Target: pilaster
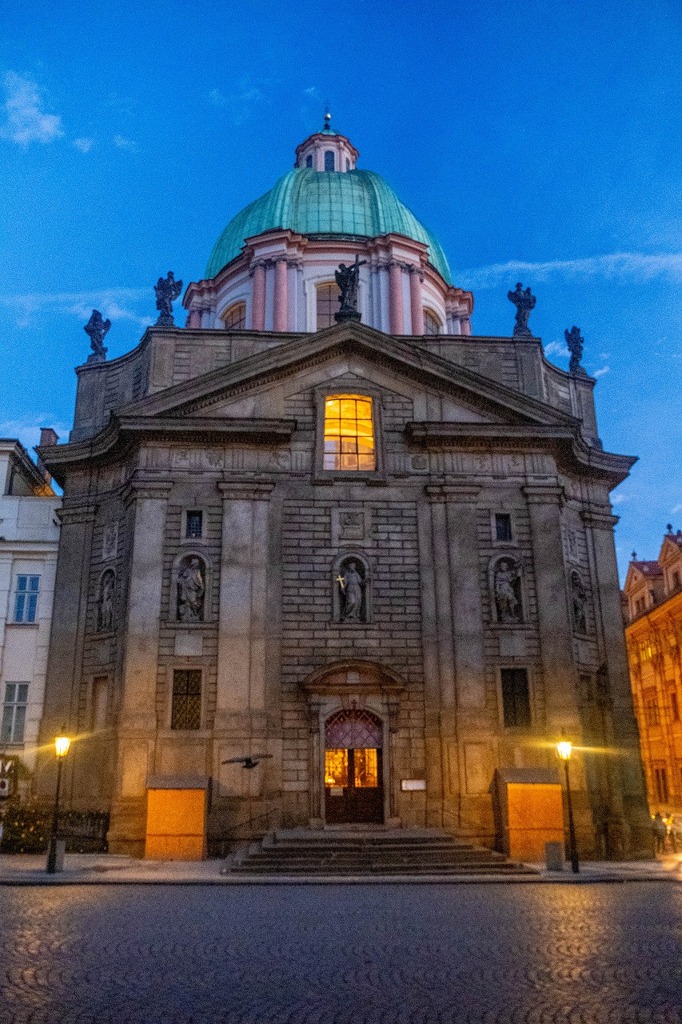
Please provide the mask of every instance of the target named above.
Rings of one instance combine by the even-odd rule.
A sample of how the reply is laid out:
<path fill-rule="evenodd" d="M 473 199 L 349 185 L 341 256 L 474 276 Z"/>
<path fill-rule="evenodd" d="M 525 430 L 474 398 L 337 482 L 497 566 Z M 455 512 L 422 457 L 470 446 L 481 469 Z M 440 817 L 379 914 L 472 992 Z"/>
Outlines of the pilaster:
<path fill-rule="evenodd" d="M 40 744 L 49 753 L 38 758 L 35 786 L 37 795 L 52 798 L 54 793 L 54 771 L 53 740 L 63 724 L 72 736 L 77 730 L 79 697 L 82 683 L 83 647 L 85 634 L 93 526 L 97 505 L 92 501 L 66 497 L 58 515 L 62 523 L 57 560 L 52 621 L 49 647 L 43 715 L 40 730 Z M 67 772 L 64 790 L 68 794 L 70 776 Z"/>
<path fill-rule="evenodd" d="M 604 509 L 586 509 L 581 516 L 585 527 L 594 591 L 594 601 L 600 659 L 608 697 L 609 747 L 613 749 L 606 757 L 610 800 L 607 842 L 609 856 L 618 857 L 625 854 L 651 856 L 651 834 L 643 770 L 639 750 L 639 734 L 634 712 L 623 626 L 613 529 L 618 520 Z"/>
<path fill-rule="evenodd" d="M 223 526 L 219 624 L 216 729 L 241 732 L 254 719 L 265 716 L 267 701 L 266 685 L 267 597 L 267 573 L 269 561 L 269 505 L 273 484 L 250 481 L 230 481 L 217 484 L 223 496 Z"/>

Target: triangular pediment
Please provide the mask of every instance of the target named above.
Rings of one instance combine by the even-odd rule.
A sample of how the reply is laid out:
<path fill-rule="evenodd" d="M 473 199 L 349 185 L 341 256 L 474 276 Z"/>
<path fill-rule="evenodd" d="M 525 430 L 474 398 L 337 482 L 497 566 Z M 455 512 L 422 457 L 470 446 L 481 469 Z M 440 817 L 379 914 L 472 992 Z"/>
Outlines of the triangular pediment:
<path fill-rule="evenodd" d="M 286 342 L 267 352 L 251 356 L 138 401 L 119 411 L 121 417 L 261 418 L 286 416 L 286 398 L 336 381 L 341 389 L 362 382 L 387 391 L 415 401 L 414 419 L 456 423 L 525 424 L 575 426 L 575 419 L 467 368 L 446 361 L 406 339 L 392 337 L 361 324 L 345 324 Z"/>

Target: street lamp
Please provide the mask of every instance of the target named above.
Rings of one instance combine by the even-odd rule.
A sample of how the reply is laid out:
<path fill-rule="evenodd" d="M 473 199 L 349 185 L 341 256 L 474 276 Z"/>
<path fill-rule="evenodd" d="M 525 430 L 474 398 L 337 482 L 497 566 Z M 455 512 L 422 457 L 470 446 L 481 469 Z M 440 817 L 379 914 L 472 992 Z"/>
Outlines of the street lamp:
<path fill-rule="evenodd" d="M 47 859 L 46 872 L 51 874 L 56 872 L 57 840 L 62 764 L 64 758 L 68 752 L 71 741 L 65 733 L 65 726 L 62 726 L 61 732 L 55 739 L 55 753 L 57 760 L 57 778 L 55 798 Z"/>
<path fill-rule="evenodd" d="M 579 872 L 579 863 L 576 842 L 569 774 L 569 763 L 572 752 L 572 745 L 570 741 L 566 740 L 561 740 L 556 745 L 556 749 L 557 755 L 564 764 L 568 811 L 569 833 L 569 847 L 572 870 L 575 874 Z"/>

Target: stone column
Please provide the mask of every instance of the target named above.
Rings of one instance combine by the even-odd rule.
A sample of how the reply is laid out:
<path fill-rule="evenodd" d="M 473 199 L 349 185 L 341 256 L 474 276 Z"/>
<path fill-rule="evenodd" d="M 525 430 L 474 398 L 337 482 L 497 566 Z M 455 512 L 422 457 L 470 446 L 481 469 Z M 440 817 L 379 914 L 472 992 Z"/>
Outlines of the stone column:
<path fill-rule="evenodd" d="M 264 720 L 266 709 L 266 675 L 265 652 L 268 626 L 267 617 L 267 573 L 269 561 L 269 502 L 273 485 L 268 483 L 230 481 L 217 484 L 223 496 L 223 528 L 220 596 L 217 695 L 215 727 L 236 736 L 249 736 L 255 722 Z"/>
<path fill-rule="evenodd" d="M 390 333 L 395 334 L 404 334 L 404 327 L 403 297 L 402 288 L 402 269 L 400 265 L 394 261 L 389 264 L 389 311 Z"/>
<path fill-rule="evenodd" d="M 252 329 L 256 331 L 263 331 L 265 328 L 266 295 L 265 280 L 265 266 L 262 261 L 255 264 L 253 270 L 252 293 Z"/>
<path fill-rule="evenodd" d="M 35 787 L 36 794 L 51 801 L 54 797 L 55 771 L 53 740 L 63 724 L 72 736 L 77 733 L 79 700 L 83 679 L 83 648 L 86 620 L 93 528 L 96 506 L 92 501 L 65 497 L 61 510 L 57 513 L 62 523 L 57 562 L 43 714 L 39 735 L 42 750 L 37 763 Z M 67 764 L 63 792 L 69 794 L 71 771 Z"/>
<path fill-rule="evenodd" d="M 602 675 L 609 705 L 608 712 L 612 750 L 605 759 L 609 777 L 610 801 L 607 842 L 609 855 L 616 858 L 623 855 L 651 855 L 651 832 L 637 726 L 630 683 L 624 634 L 613 530 L 617 518 L 603 511 L 586 510 L 581 514 L 585 526 L 594 592 L 594 607 L 600 657 L 603 661 Z"/>
<path fill-rule="evenodd" d="M 170 482 L 137 480 L 131 483 L 127 497 L 129 503 L 134 503 L 132 550 L 129 569 L 129 588 L 118 729 L 118 744 L 115 789 L 108 840 L 110 852 L 142 856 L 146 827 L 146 798 L 147 778 L 153 771 L 153 754 L 158 726 L 156 705 L 163 570 L 163 558 L 167 502 L 172 486 Z"/>
<path fill-rule="evenodd" d="M 424 333 L 424 318 L 421 279 L 419 270 L 416 268 L 410 270 L 410 292 L 411 314 L 411 332 L 413 336 L 422 336 Z"/>
<path fill-rule="evenodd" d="M 140 732 L 153 735 L 157 726 L 156 702 L 159 632 L 163 578 L 163 556 L 167 500 L 172 487 L 170 482 L 155 482 L 135 481 L 130 486 L 129 499 L 134 505 L 133 544 L 130 571 L 126 640 L 120 718 L 123 733 Z"/>
<path fill-rule="evenodd" d="M 529 511 L 537 604 L 537 610 L 547 718 L 548 740 L 558 739 L 562 729 L 577 741 L 580 735 L 580 721 L 577 696 L 577 675 L 573 652 L 573 638 L 568 600 L 561 528 L 561 506 L 563 492 L 560 486 L 539 486 L 532 485 L 524 487 Z"/>
<path fill-rule="evenodd" d="M 288 267 L 286 257 L 281 257 L 276 260 L 275 269 L 275 283 L 273 329 L 276 332 L 285 332 L 288 328 L 288 287 L 287 289 Z"/>

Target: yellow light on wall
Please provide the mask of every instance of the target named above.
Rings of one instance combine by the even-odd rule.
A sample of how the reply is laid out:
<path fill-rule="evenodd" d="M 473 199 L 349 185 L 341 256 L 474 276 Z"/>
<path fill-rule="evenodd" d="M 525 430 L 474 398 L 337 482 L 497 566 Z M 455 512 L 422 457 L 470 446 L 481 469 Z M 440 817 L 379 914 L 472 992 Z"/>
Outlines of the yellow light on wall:
<path fill-rule="evenodd" d="M 557 743 L 556 746 L 557 755 L 561 760 L 566 761 L 570 759 L 572 751 L 572 745 L 570 741 L 563 740 Z"/>
<path fill-rule="evenodd" d="M 58 758 L 64 757 L 68 752 L 71 741 L 69 737 L 65 735 L 62 729 L 62 733 L 55 738 L 55 751 Z"/>

